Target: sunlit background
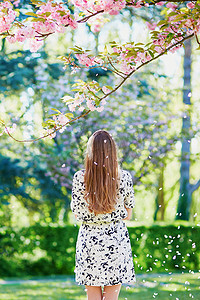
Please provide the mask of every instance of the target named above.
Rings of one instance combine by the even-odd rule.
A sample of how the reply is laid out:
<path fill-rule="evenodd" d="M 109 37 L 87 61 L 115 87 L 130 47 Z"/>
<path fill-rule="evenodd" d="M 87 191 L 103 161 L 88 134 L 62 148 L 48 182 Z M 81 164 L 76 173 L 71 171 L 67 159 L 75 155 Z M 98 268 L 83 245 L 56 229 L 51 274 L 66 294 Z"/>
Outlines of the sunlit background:
<path fill-rule="evenodd" d="M 4 133 L 0 138 L 0 196 L 0 232 L 4 241 L 1 247 L 2 257 L 2 276 L 22 276 L 28 273 L 32 275 L 49 275 L 50 271 L 54 274 L 73 274 L 75 240 L 73 234 L 77 234 L 78 225 L 69 209 L 73 174 L 84 166 L 84 154 L 88 138 L 96 129 L 105 129 L 112 133 L 118 146 L 120 166 L 130 172 L 133 178 L 136 204 L 131 221 L 127 222 L 133 244 L 137 249 L 134 256 L 137 272 L 166 272 L 191 270 L 199 268 L 199 253 L 195 243 L 199 240 L 198 231 L 193 232 L 189 227 L 195 230 L 200 226 L 200 187 L 193 192 L 188 221 L 176 221 L 180 182 L 180 159 L 182 143 L 182 119 L 188 108 L 183 103 L 183 70 L 184 48 L 174 54 L 170 53 L 142 68 L 129 79 L 122 88 L 109 98 L 103 112 L 92 112 L 84 119 L 78 120 L 53 139 L 48 138 L 30 143 L 17 142 Z M 30 53 L 26 44 L 9 44 L 5 41 L 1 41 L 1 60 L 0 71 L 3 83 L 0 88 L 0 117 L 8 126 L 14 123 L 18 126 L 12 136 L 19 140 L 40 138 L 44 133 L 43 122 L 51 117 L 53 107 L 64 113 L 69 112 L 68 108 L 60 99 L 65 95 L 73 95 L 72 84 L 78 79 L 95 80 L 104 85 L 114 86 L 120 80 L 108 70 L 90 69 L 80 69 L 73 73 L 69 66 L 65 71 L 62 62 L 57 58 L 61 55 L 66 55 L 74 45 L 92 50 L 94 54 L 104 49 L 105 44 L 114 41 L 122 44 L 128 41 L 149 42 L 149 31 L 143 16 L 130 16 L 130 11 L 126 10 L 118 16 L 112 16 L 112 20 L 104 25 L 100 33 L 94 33 L 83 23 L 75 32 L 68 29 L 65 34 L 54 34 L 47 39 L 43 48 L 36 53 Z M 200 178 L 200 164 L 199 160 L 200 146 L 199 130 L 200 126 L 200 87 L 199 83 L 200 73 L 200 60 L 196 43 L 192 40 L 191 102 L 190 110 L 191 118 L 190 139 L 190 183 L 195 184 Z M 136 260 L 148 239 L 150 231 L 151 245 L 158 245 L 156 249 L 146 248 L 145 254 Z M 167 268 L 159 252 L 159 237 L 162 252 L 165 256 Z M 170 252 L 170 241 L 174 239 L 177 247 Z M 181 257 L 175 252 L 180 246 L 183 252 Z M 5 243 L 9 235 L 11 240 L 11 248 Z M 64 245 L 59 245 L 59 240 L 65 241 Z M 151 249 L 153 258 L 147 256 Z M 180 242 L 179 231 L 184 241 Z M 67 257 L 64 263 L 63 252 Z"/>

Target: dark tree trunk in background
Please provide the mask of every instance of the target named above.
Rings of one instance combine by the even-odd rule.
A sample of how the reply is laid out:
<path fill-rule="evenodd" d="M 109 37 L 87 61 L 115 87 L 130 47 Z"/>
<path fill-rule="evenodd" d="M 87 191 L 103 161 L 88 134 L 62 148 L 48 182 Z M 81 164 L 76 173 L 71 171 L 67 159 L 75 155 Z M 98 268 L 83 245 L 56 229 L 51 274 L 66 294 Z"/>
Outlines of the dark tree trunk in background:
<path fill-rule="evenodd" d="M 189 220 L 191 203 L 192 201 L 192 193 L 200 186 L 200 180 L 195 185 L 191 185 L 189 181 L 190 177 L 190 143 L 192 137 L 190 131 L 191 126 L 190 113 L 190 109 L 191 101 L 190 102 L 191 93 L 191 39 L 187 39 L 185 43 L 184 66 L 184 75 L 183 98 L 183 102 L 186 107 L 184 115 L 182 119 L 182 143 L 181 156 L 180 179 L 180 191 L 176 219 Z"/>
<path fill-rule="evenodd" d="M 156 208 L 154 216 L 154 220 L 164 221 L 164 215 L 166 207 L 164 195 L 164 166 L 163 166 L 159 175 L 158 182 L 158 193 L 156 199 Z"/>

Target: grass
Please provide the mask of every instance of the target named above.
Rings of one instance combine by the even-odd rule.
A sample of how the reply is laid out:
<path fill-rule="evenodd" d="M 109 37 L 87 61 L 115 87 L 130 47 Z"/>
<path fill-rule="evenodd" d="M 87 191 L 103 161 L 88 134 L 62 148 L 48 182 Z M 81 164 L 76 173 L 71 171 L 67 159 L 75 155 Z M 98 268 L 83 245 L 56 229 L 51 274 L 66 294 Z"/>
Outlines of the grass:
<path fill-rule="evenodd" d="M 130 300 L 134 299 L 141 300 L 155 299 L 166 300 L 173 299 L 173 300 L 196 299 L 200 299 L 200 273 L 186 273 L 184 274 L 179 274 L 165 275 L 159 274 L 146 274 L 137 276 L 137 283 L 132 286 L 122 286 L 120 294 L 119 300 Z M 73 277 L 67 276 L 55 276 L 53 277 L 33 277 L 28 280 L 22 280 L 14 278 L 6 280 L 0 279 L 0 300 L 6 299 L 11 300 L 19 299 L 28 300 L 40 300 L 44 299 L 59 300 L 86 300 L 85 292 L 83 286 L 78 286 L 74 281 Z"/>

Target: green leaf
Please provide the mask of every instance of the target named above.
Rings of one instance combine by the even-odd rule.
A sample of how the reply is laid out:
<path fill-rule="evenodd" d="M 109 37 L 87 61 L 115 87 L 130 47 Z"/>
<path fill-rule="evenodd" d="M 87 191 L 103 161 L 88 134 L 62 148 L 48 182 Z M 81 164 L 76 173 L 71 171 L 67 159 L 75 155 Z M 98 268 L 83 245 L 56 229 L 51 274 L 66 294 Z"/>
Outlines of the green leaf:
<path fill-rule="evenodd" d="M 108 85 L 106 85 L 104 86 L 112 91 L 113 89 L 114 88 Z"/>
<path fill-rule="evenodd" d="M 95 99 L 95 103 L 98 107 L 100 103 L 100 101 L 99 100 Z"/>
<path fill-rule="evenodd" d="M 60 114 L 62 114 L 60 111 L 54 108 L 51 108 L 51 110 L 55 111 Z"/>
<path fill-rule="evenodd" d="M 41 6 L 45 4 L 44 2 L 35 0 L 31 0 L 31 3 L 37 6 L 37 7 Z"/>
<path fill-rule="evenodd" d="M 39 22 L 37 21 L 44 22 L 47 20 L 43 18 L 32 18 L 33 23 L 34 22 Z"/>
<path fill-rule="evenodd" d="M 167 21 L 166 20 L 162 20 L 158 22 L 160 23 L 156 24 L 159 26 L 167 23 Z"/>
<path fill-rule="evenodd" d="M 39 16 L 35 13 L 31 12 L 28 12 L 24 14 L 26 15 L 36 17 L 37 17 Z"/>
<path fill-rule="evenodd" d="M 70 96 L 65 96 L 60 99 L 64 100 L 62 101 L 69 104 L 70 103 L 74 102 L 74 98 L 73 98 Z"/>
<path fill-rule="evenodd" d="M 143 43 L 136 43 L 135 46 L 144 45 Z"/>
<path fill-rule="evenodd" d="M 150 51 L 148 51 L 152 58 L 154 58 L 154 53 L 153 52 L 149 50 Z"/>
<path fill-rule="evenodd" d="M 66 113 L 65 116 L 71 120 L 73 117 L 74 119 L 74 115 L 71 113 Z"/>
<path fill-rule="evenodd" d="M 180 8 L 180 11 L 183 12 L 188 13 L 189 11 L 189 9 L 185 7 Z"/>
<path fill-rule="evenodd" d="M 41 14 L 43 16 L 49 17 L 51 14 L 51 12 L 46 12 Z"/>

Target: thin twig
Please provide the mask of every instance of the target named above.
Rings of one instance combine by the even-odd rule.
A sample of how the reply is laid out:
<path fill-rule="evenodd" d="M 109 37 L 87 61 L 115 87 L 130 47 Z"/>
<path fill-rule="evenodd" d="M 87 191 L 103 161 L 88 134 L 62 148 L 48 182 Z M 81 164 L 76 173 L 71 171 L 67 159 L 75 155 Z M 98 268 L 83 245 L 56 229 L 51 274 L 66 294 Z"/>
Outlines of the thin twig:
<path fill-rule="evenodd" d="M 84 117 L 90 113 L 91 111 L 92 110 L 87 110 L 89 111 L 85 111 L 87 112 L 67 122 L 63 125 L 59 126 L 61 127 L 55 128 L 56 129 L 52 132 L 35 139 L 23 140 L 19 140 L 12 136 L 9 132 L 8 128 L 4 125 L 7 133 L 11 138 L 17 142 L 24 143 L 34 142 L 42 139 L 52 135 L 54 133 L 58 131 L 69 124 L 76 121 L 77 120 Z"/>

